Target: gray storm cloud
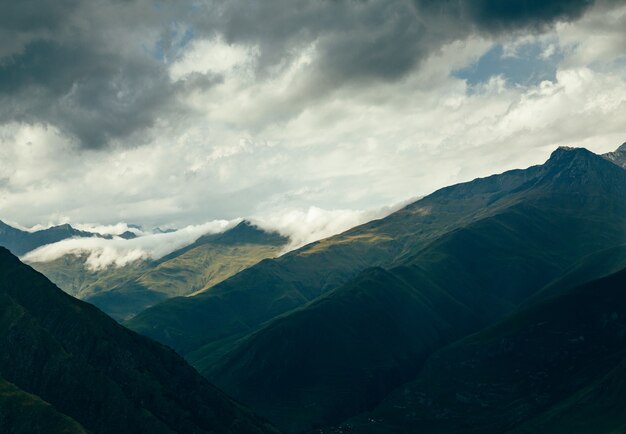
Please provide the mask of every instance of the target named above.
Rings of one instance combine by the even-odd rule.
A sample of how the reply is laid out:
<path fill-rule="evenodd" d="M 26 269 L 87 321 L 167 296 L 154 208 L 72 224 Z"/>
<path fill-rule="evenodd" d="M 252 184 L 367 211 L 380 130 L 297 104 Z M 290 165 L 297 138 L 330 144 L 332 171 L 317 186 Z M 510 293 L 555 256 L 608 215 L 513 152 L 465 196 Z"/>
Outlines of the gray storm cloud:
<path fill-rule="evenodd" d="M 477 33 L 495 34 L 523 29 L 541 31 L 558 21 L 577 19 L 591 4 L 588 0 L 516 1 L 501 2 L 493 0 L 414 0 L 325 1 L 321 0 L 274 0 L 251 3 L 243 0 L 163 3 L 141 0 L 92 2 L 85 0 L 28 0 L 17 2 L 3 0 L 0 22 L 0 123 L 18 122 L 51 125 L 73 139 L 80 147 L 96 149 L 110 144 L 139 145 L 149 140 L 145 132 L 153 125 L 174 123 L 189 109 L 181 100 L 190 92 L 220 82 L 220 74 L 195 74 L 183 82 L 176 82 L 168 75 L 168 64 L 175 61 L 193 39 L 220 36 L 228 43 L 254 44 L 260 48 L 255 72 L 260 80 L 274 73 L 306 47 L 314 44 L 318 55 L 303 80 L 302 88 L 284 112 L 293 115 L 314 100 L 336 88 L 347 86 L 356 87 L 369 80 L 398 80 L 444 44 Z"/>

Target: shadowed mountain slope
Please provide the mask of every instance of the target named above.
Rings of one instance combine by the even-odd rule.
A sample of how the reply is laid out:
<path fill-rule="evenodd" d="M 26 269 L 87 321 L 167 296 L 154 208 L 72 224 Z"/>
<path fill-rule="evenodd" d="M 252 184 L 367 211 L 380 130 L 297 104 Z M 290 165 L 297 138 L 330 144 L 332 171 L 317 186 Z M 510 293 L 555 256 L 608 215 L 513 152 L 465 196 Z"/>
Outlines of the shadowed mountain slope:
<path fill-rule="evenodd" d="M 462 340 L 438 352 L 430 358 L 417 380 L 402 387 L 392 394 L 373 412 L 348 423 L 356 433 L 392 433 L 426 432 L 435 434 L 468 433 L 534 433 L 539 432 L 560 433 L 597 434 L 622 432 L 626 424 L 626 414 L 623 410 L 626 397 L 626 269 L 610 276 L 591 282 L 522 311 L 493 327 Z"/>
<path fill-rule="evenodd" d="M 74 419 L 91 433 L 203 433 L 208 432 L 233 433 L 253 433 L 274 432 L 270 426 L 210 384 L 171 350 L 125 329 L 93 306 L 75 299 L 58 289 L 42 275 L 21 262 L 4 248 L 0 248 L 0 347 L 8 350 L 0 352 L 0 376 L 18 388 L 51 404 L 57 411 Z"/>

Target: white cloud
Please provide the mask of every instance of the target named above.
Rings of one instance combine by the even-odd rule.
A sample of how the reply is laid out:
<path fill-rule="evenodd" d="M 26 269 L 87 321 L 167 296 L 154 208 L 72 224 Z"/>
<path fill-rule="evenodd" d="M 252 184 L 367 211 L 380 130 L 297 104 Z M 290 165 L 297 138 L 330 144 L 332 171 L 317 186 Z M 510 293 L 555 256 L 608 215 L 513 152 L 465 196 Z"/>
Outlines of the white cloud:
<path fill-rule="evenodd" d="M 24 261 L 33 263 L 54 261 L 66 255 L 85 256 L 87 268 L 94 271 L 104 269 L 111 266 L 122 267 L 139 260 L 158 259 L 197 240 L 202 235 L 223 232 L 235 226 L 243 219 L 235 219 L 230 221 L 222 220 L 209 222 L 202 225 L 191 226 L 169 233 L 145 233 L 124 223 L 105 225 L 73 224 L 75 228 L 105 235 L 120 234 L 128 230 L 137 234 L 137 238 L 128 240 L 115 237 L 111 239 L 95 238 L 74 238 L 43 246 L 23 256 Z M 375 219 L 384 217 L 416 199 L 412 199 L 391 206 L 370 210 L 327 210 L 315 207 L 277 211 L 271 213 L 250 218 L 253 223 L 264 230 L 277 232 L 291 240 L 285 247 L 285 251 L 293 250 L 307 244 L 345 231 L 351 228 Z"/>
<path fill-rule="evenodd" d="M 258 47 L 250 47 L 237 44 L 228 44 L 219 37 L 208 40 L 206 39 L 193 41 L 180 58 L 170 66 L 169 70 L 171 78 L 176 81 L 180 80 L 193 73 L 208 74 L 206 73 L 220 74 L 236 72 L 240 74 L 250 74 L 256 58 L 259 53 Z"/>
<path fill-rule="evenodd" d="M 79 230 L 92 233 L 103 235 L 110 235 L 114 236 L 124 234 L 122 233 L 129 232 L 134 234 L 137 236 L 145 235 L 144 231 L 134 226 L 129 226 L 129 224 L 121 222 L 122 223 L 118 223 L 109 225 L 91 224 L 77 224 L 71 225 Z"/>
<path fill-rule="evenodd" d="M 412 199 L 395 205 L 372 210 L 348 210 L 344 209 L 332 210 L 327 210 L 316 207 L 311 207 L 307 209 L 299 209 L 275 211 L 270 214 L 250 219 L 254 224 L 268 231 L 275 231 L 291 239 L 285 250 L 290 251 L 312 242 L 338 234 L 354 227 L 372 220 L 382 218 L 397 210 L 416 199 Z"/>
<path fill-rule="evenodd" d="M 112 239 L 94 238 L 74 238 L 43 246 L 23 256 L 23 260 L 27 262 L 49 262 L 67 255 L 86 255 L 86 265 L 88 269 L 93 270 L 105 269 L 110 266 L 122 267 L 140 259 L 158 259 L 178 249 L 190 244 L 205 234 L 222 232 L 236 225 L 240 220 L 231 221 L 220 220 L 194 226 L 189 226 L 171 233 L 148 234 L 134 239 L 128 240 L 116 238 Z"/>

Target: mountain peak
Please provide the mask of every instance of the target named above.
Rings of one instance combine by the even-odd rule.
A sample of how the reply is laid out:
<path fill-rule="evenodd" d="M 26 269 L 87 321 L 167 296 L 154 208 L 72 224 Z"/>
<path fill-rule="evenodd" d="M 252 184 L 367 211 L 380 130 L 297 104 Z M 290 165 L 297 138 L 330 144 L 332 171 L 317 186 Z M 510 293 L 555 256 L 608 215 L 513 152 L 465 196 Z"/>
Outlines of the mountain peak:
<path fill-rule="evenodd" d="M 56 230 L 62 230 L 71 231 L 75 229 L 68 223 L 64 223 L 66 224 L 55 225 L 57 226 L 53 226 L 49 229 Z"/>
<path fill-rule="evenodd" d="M 626 172 L 607 157 L 596 154 L 584 148 L 558 147 L 551 155 L 549 159 L 543 166 L 543 173 L 539 180 L 540 183 L 549 185 L 568 192 L 595 191 L 612 192 L 622 197 L 625 195 L 623 186 L 626 182 Z"/>
<path fill-rule="evenodd" d="M 279 245 L 288 243 L 288 239 L 273 231 L 267 231 L 259 227 L 249 220 L 243 220 L 232 228 L 221 234 L 217 234 L 211 241 L 223 244 L 244 244 L 248 243 L 255 244 L 274 244 Z"/>
<path fill-rule="evenodd" d="M 545 165 L 547 168 L 560 170 L 577 167 L 577 168 L 588 167 L 595 164 L 599 161 L 603 161 L 603 158 L 584 148 L 580 148 L 564 146 L 561 146 L 554 150 Z"/>
<path fill-rule="evenodd" d="M 553 151 L 548 161 L 557 160 L 555 161 L 563 160 L 567 159 L 568 160 L 581 156 L 588 156 L 595 155 L 590 151 L 585 148 L 574 147 L 566 146 L 560 146 L 554 151 Z"/>

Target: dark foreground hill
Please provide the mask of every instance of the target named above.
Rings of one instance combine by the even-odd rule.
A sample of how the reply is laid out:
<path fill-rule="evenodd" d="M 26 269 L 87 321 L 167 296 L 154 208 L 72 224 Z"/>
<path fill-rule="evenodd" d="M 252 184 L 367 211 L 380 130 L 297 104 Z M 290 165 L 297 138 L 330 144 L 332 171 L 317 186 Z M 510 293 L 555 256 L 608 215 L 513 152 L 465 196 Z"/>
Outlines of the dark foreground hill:
<path fill-rule="evenodd" d="M 74 420 L 60 413 L 52 406 L 36 396 L 27 393 L 0 378 L 0 432 L 15 434 L 46 434 L 50 433 L 61 434 L 87 434 L 84 428 Z"/>
<path fill-rule="evenodd" d="M 37 427 L 50 423 L 48 429 L 39 432 L 82 432 L 81 427 L 92 433 L 257 433 L 274 432 L 270 426 L 210 384 L 171 350 L 125 329 L 93 306 L 75 299 L 58 289 L 42 275 L 23 264 L 6 249 L 0 248 L 0 372 L 1 432 L 37 432 Z"/>

